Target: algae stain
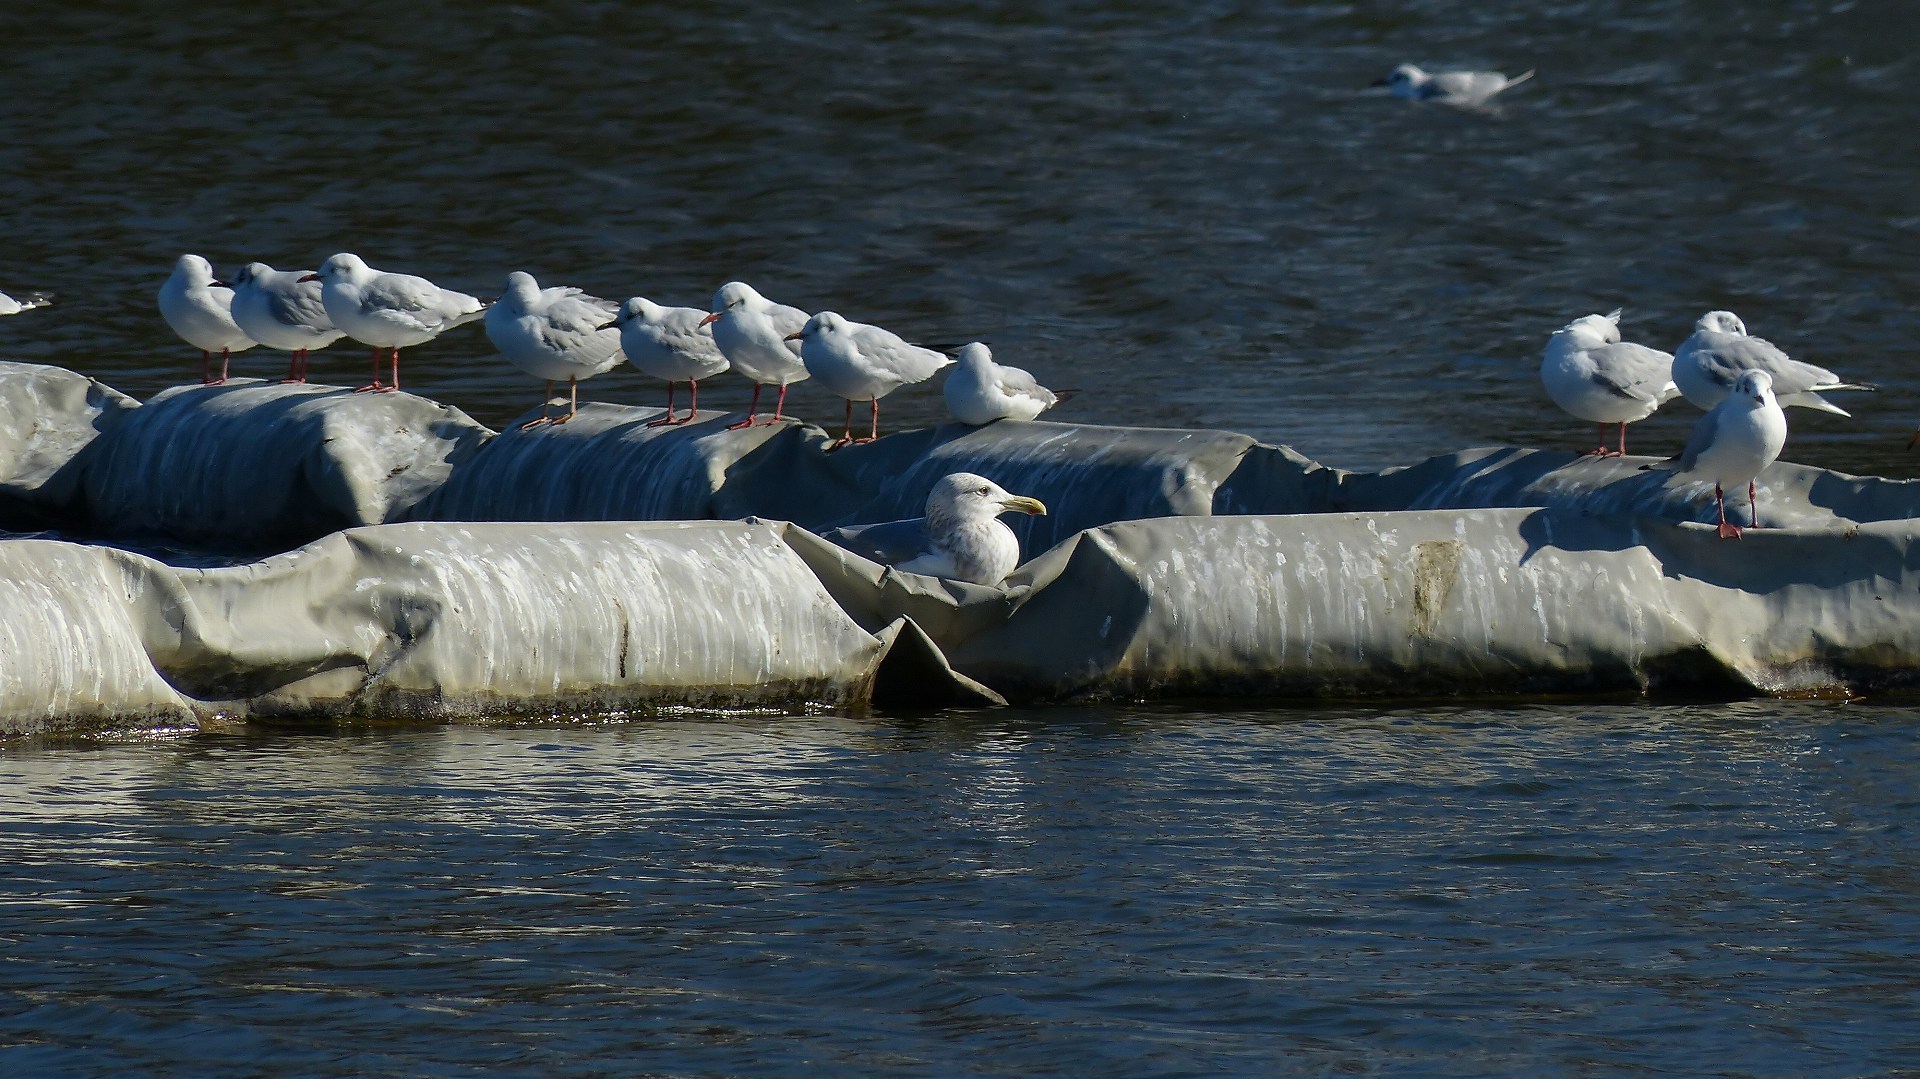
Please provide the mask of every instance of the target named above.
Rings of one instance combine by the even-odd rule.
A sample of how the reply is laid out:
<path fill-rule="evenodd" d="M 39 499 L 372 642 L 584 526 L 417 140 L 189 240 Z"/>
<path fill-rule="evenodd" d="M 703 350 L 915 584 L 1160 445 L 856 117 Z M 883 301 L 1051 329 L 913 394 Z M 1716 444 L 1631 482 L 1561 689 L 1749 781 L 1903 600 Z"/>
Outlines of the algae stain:
<path fill-rule="evenodd" d="M 1466 546 L 1461 540 L 1420 542 L 1415 546 L 1413 611 L 1415 635 L 1433 638 L 1435 624 L 1444 609 L 1458 581 L 1460 561 Z"/>

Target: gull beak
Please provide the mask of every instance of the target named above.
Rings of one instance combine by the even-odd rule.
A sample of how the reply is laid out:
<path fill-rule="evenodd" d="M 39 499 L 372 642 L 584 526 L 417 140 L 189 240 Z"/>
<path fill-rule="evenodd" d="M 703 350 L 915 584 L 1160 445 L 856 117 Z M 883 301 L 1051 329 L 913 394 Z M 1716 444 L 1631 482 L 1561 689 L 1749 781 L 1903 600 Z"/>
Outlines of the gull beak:
<path fill-rule="evenodd" d="M 1041 501 L 1033 498 L 1022 496 L 1010 496 L 1001 502 L 1003 512 L 1017 510 L 1032 515 L 1046 515 L 1047 509 Z"/>
<path fill-rule="evenodd" d="M 715 312 L 707 315 L 697 326 L 706 326 L 718 320 L 723 317 L 724 312 Z"/>
<path fill-rule="evenodd" d="M 216 278 L 209 283 L 214 286 L 233 288 L 231 282 Z"/>
<path fill-rule="evenodd" d="M 805 335 L 804 330 L 785 336 L 783 340 L 788 341 L 801 340 Z"/>
<path fill-rule="evenodd" d="M 599 325 L 595 327 L 596 332 L 609 329 L 617 328 L 620 324 L 617 318 L 615 320 Z"/>
<path fill-rule="evenodd" d="M 316 281 L 320 281 L 321 277 L 316 273 L 308 273 L 297 280 L 302 283 Z"/>

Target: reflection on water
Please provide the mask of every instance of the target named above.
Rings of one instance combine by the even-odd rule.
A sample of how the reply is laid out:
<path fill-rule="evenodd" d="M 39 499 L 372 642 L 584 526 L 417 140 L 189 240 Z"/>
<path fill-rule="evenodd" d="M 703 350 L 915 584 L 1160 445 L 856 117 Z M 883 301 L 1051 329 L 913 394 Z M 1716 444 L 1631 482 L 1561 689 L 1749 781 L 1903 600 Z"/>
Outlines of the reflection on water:
<path fill-rule="evenodd" d="M 0 1018 L 0 1049 L 13 1071 L 187 1071 L 212 1058 L 325 1075 L 495 1069 L 560 1073 L 1195 1074 L 1408 1070 L 1424 1074 L 1536 1074 L 1585 1069 L 1799 1075 L 1885 1074 L 1912 1059 L 1920 887 L 1907 819 L 1920 799 L 1920 738 L 1905 711 L 1759 703 L 1713 708 L 1213 713 L 1164 708 L 957 713 L 921 719 L 794 717 L 308 736 L 207 736 L 83 749 L 19 746 L 0 756 L 9 856 L 0 891 L 8 916 L 0 988 L 22 1006 Z"/>

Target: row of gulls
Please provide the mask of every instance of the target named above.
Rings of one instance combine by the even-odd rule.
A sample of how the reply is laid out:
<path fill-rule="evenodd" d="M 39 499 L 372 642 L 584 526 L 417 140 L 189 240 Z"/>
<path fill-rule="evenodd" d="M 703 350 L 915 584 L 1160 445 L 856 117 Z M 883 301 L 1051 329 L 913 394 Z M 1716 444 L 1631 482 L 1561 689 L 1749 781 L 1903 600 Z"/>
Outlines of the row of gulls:
<path fill-rule="evenodd" d="M 901 387 L 925 381 L 944 368 L 957 366 L 946 385 L 946 398 L 956 418 L 973 426 L 1008 418 L 1030 420 L 1069 395 L 1049 390 L 1024 370 L 995 364 L 986 345 L 976 342 L 963 347 L 959 363 L 936 350 L 913 345 L 890 331 L 825 311 L 813 314 L 769 300 L 744 282 L 727 282 L 715 292 L 708 309 L 663 306 L 643 296 L 616 303 L 571 287 L 543 287 L 526 271 L 511 272 L 500 300 L 490 303 L 412 275 L 380 271 L 350 252 L 330 256 L 317 271 L 280 271 L 263 262 L 248 263 L 229 281 L 219 279 L 205 257 L 183 253 L 159 293 L 160 313 L 179 336 L 203 352 L 203 384 L 226 383 L 232 355 L 260 344 L 290 353 L 286 382 L 306 382 L 309 354 L 347 336 L 374 349 L 372 380 L 357 390 L 392 392 L 399 388 L 399 349 L 425 342 L 452 328 L 481 318 L 492 345 L 515 367 L 547 383 L 540 416 L 522 427 L 565 424 L 578 413 L 578 383 L 626 361 L 668 384 L 666 413 L 648 426 L 684 425 L 698 414 L 698 382 L 730 369 L 749 377 L 755 390 L 746 415 L 731 429 L 782 422 L 788 386 L 813 376 L 847 403 L 843 432 L 829 449 L 878 438 L 879 400 Z M 568 408 L 561 415 L 550 412 L 556 382 L 568 383 Z M 869 431 L 853 435 L 853 406 L 869 403 Z M 758 414 L 763 389 L 778 389 L 772 416 Z M 689 384 L 689 412 L 675 412 L 676 387 Z"/>
<path fill-rule="evenodd" d="M 1721 538 L 1738 538 L 1742 530 L 1726 520 L 1724 489 L 1748 485 L 1751 526 L 1758 527 L 1756 478 L 1781 452 L 1788 431 L 1783 406 L 1806 407 L 1842 416 L 1851 415 L 1820 395 L 1833 390 L 1871 390 L 1868 384 L 1847 382 L 1831 370 L 1791 358 L 1769 341 L 1749 335 L 1743 322 L 1730 311 L 1710 311 L 1697 320 L 1693 332 L 1674 354 L 1623 340 L 1618 326 L 1622 311 L 1580 317 L 1551 335 L 1541 365 L 1541 380 L 1549 396 L 1568 414 L 1600 425 L 1600 444 L 1587 456 L 1626 456 L 1626 425 L 1646 418 L 1677 396 L 1709 412 L 1696 425 L 1680 455 L 1642 468 L 1671 470 L 1714 480 Z M 1607 426 L 1618 425 L 1618 448 L 1607 447 Z"/>

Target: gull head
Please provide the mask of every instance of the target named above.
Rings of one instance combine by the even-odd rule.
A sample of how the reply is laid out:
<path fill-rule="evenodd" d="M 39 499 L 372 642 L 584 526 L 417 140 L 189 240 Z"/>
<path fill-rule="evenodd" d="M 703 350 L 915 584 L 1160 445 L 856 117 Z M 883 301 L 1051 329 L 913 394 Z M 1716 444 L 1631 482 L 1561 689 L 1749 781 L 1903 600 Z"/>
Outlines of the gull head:
<path fill-rule="evenodd" d="M 813 339 L 830 337 L 846 330 L 850 324 L 843 317 L 832 311 L 821 311 L 811 316 L 801 330 L 786 337 L 788 341 L 799 340 L 804 341 Z"/>
<path fill-rule="evenodd" d="M 1717 310 L 1708 312 L 1698 320 L 1695 327 L 1697 331 L 1722 333 L 1746 336 L 1747 331 L 1741 319 L 1730 311 Z"/>
<path fill-rule="evenodd" d="M 630 298 L 622 304 L 616 317 L 610 322 L 598 327 L 601 329 L 623 327 L 631 323 L 652 324 L 657 322 L 664 310 L 661 306 L 645 297 L 636 296 Z"/>
<path fill-rule="evenodd" d="M 764 298 L 752 287 L 743 282 L 733 281 L 722 285 L 715 293 L 710 304 L 710 313 L 701 325 L 716 321 L 730 313 L 740 311 L 765 302 Z"/>
<path fill-rule="evenodd" d="M 316 273 L 301 280 L 320 280 L 324 282 L 356 282 L 375 275 L 370 267 L 357 255 L 343 252 L 330 256 L 320 267 Z"/>
<path fill-rule="evenodd" d="M 1046 506 L 1037 499 L 1011 494 L 990 480 L 973 473 L 954 473 L 944 477 L 934 484 L 926 502 L 926 516 L 930 525 L 994 519 L 1004 512 L 1016 511 L 1034 515 L 1046 515 Z"/>
<path fill-rule="evenodd" d="M 196 254 L 182 254 L 177 258 L 172 274 L 190 287 L 201 288 L 221 284 L 217 279 L 208 260 Z"/>
<path fill-rule="evenodd" d="M 961 347 L 955 358 L 962 368 L 985 370 L 993 363 L 989 347 L 982 342 L 973 342 Z"/>
<path fill-rule="evenodd" d="M 523 271 L 512 271 L 506 278 L 502 300 L 511 301 L 515 306 L 524 309 L 538 300 L 540 290 L 537 280 L 530 274 Z"/>
<path fill-rule="evenodd" d="M 1731 393 L 1743 401 L 1750 401 L 1753 408 L 1777 407 L 1772 387 L 1773 383 L 1772 375 L 1765 370 L 1751 369 L 1742 373 L 1735 383 Z"/>
<path fill-rule="evenodd" d="M 1607 315 L 1592 314 L 1574 320 L 1557 332 L 1554 336 L 1565 335 L 1567 343 L 1578 349 L 1588 349 L 1611 343 L 1619 343 L 1621 339 L 1618 322 L 1623 310 L 1617 309 Z"/>
<path fill-rule="evenodd" d="M 1396 67 L 1384 78 L 1376 81 L 1373 85 L 1387 87 L 1394 96 L 1403 97 L 1414 97 L 1431 77 L 1420 68 L 1411 64 L 1401 64 Z"/>
<path fill-rule="evenodd" d="M 273 272 L 273 268 L 269 265 L 258 261 L 248 263 L 239 269 L 231 278 L 231 282 L 235 287 L 248 284 Z"/>

